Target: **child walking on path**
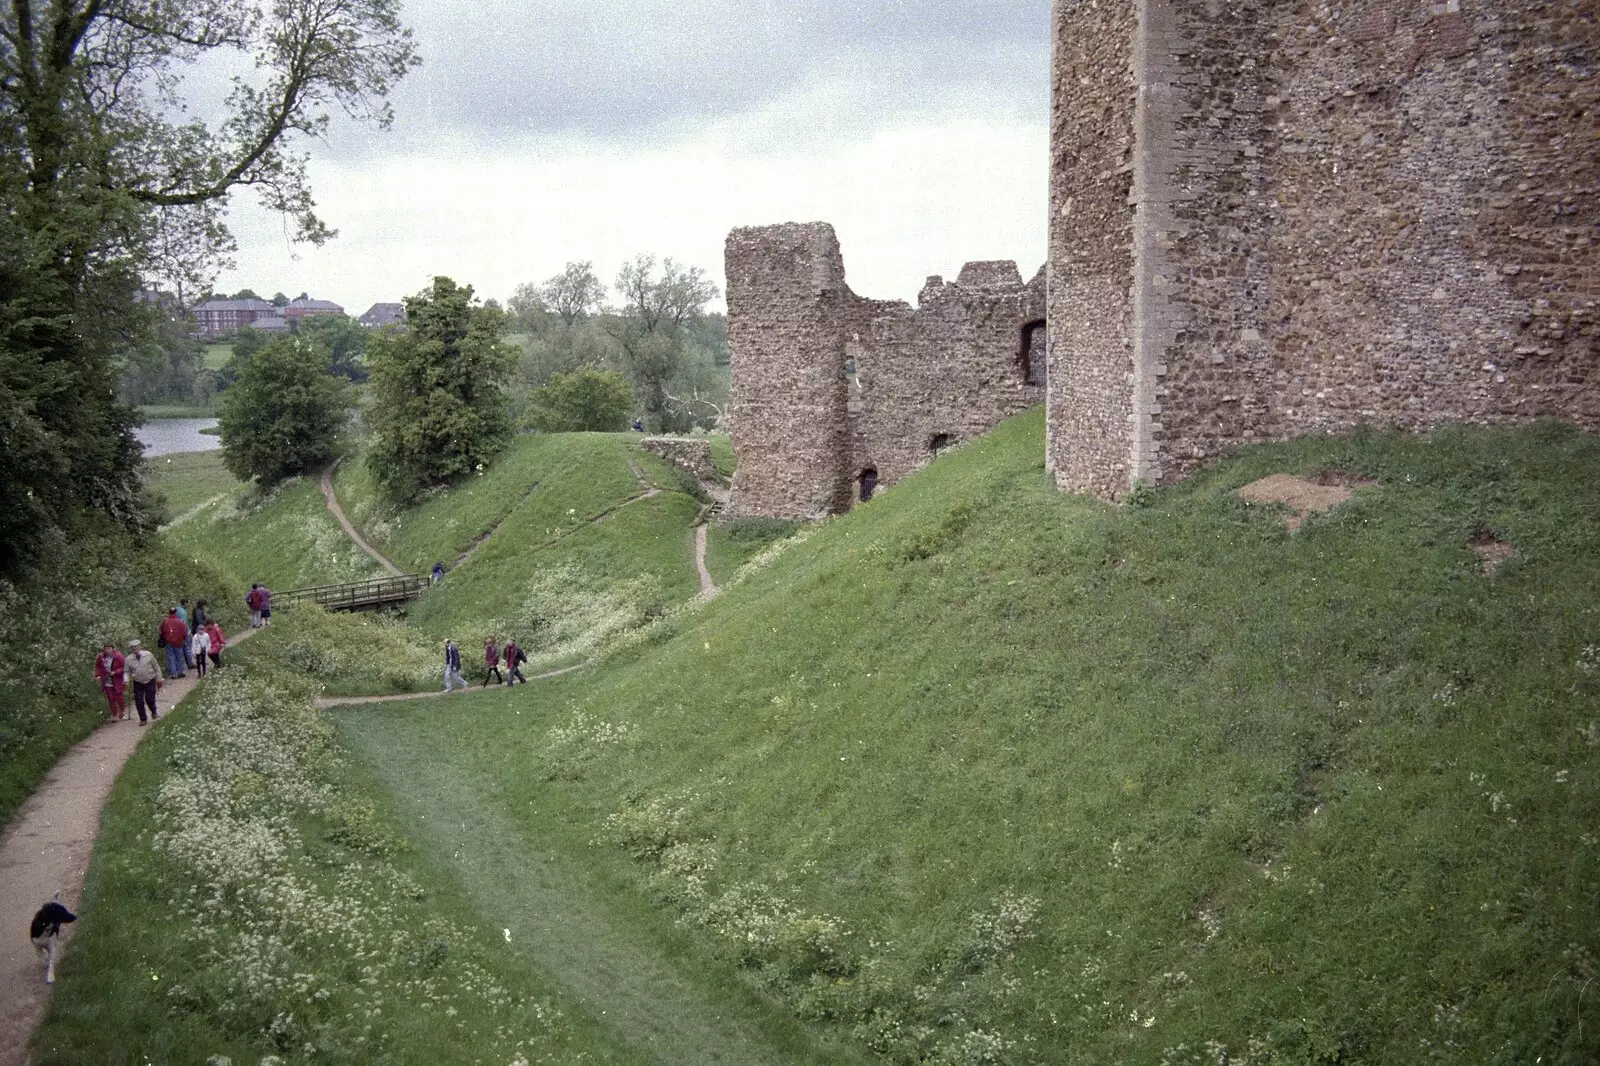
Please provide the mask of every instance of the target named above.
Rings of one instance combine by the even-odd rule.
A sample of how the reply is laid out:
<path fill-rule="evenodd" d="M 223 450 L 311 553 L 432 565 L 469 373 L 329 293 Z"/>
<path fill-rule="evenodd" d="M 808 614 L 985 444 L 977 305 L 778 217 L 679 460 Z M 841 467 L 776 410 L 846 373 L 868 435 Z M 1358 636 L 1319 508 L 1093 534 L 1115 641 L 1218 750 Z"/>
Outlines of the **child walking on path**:
<path fill-rule="evenodd" d="M 487 687 L 491 674 L 498 683 L 505 683 L 504 678 L 501 674 L 499 667 L 501 656 L 495 638 L 491 636 L 486 639 L 485 649 L 486 676 L 483 685 Z"/>
<path fill-rule="evenodd" d="M 209 639 L 209 656 L 213 668 L 220 669 L 222 665 L 220 655 L 226 644 L 226 637 L 220 626 L 213 618 L 207 624 L 206 633 Z"/>
<path fill-rule="evenodd" d="M 197 629 L 192 637 L 190 646 L 191 660 L 201 678 L 206 677 L 208 672 L 208 656 L 211 650 L 209 631 L 205 629 Z"/>

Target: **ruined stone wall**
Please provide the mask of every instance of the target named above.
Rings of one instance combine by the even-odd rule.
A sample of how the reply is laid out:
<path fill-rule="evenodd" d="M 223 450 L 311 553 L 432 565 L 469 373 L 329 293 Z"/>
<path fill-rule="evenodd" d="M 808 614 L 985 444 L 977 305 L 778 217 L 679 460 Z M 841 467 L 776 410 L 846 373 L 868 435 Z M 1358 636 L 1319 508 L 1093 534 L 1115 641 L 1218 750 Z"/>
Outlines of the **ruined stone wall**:
<path fill-rule="evenodd" d="M 704 439 L 676 437 L 651 437 L 640 440 L 640 447 L 685 471 L 704 484 L 713 485 L 720 481 L 712 457 L 710 442 Z"/>
<path fill-rule="evenodd" d="M 1126 463 L 1053 433 L 1050 459 L 1064 486 L 1114 495 L 1139 475 L 1169 481 L 1239 444 L 1367 423 L 1417 428 L 1453 421 L 1509 422 L 1552 414 L 1600 429 L 1600 362 L 1594 322 L 1600 290 L 1600 77 L 1600 1 L 1376 0 L 1337 5 L 1307 0 L 1238 0 L 1203 3 L 1139 0 L 1128 50 L 1139 87 L 1129 205 L 1127 400 L 1134 418 Z M 1073 194 L 1071 175 L 1057 173 L 1051 271 L 1073 270 L 1072 244 L 1108 231 L 1105 221 L 1081 231 L 1061 209 Z M 1064 62 L 1077 53 L 1058 40 L 1056 109 L 1074 119 L 1057 131 L 1057 166 L 1081 134 Z M 1105 5 L 1060 0 L 1057 32 L 1066 32 L 1073 15 L 1107 11 Z M 1073 382 L 1052 378 L 1051 406 L 1076 404 Z M 1104 67 L 1097 92 L 1121 92 L 1121 76 Z M 1104 476 L 1068 476 L 1077 462 Z M 1052 315 L 1053 347 L 1068 341 Z M 1052 368 L 1076 357 L 1056 351 Z"/>
<path fill-rule="evenodd" d="M 732 489 L 735 513 L 805 519 L 836 513 L 848 505 L 850 448 L 847 427 L 847 384 L 843 373 L 845 333 L 841 327 L 852 298 L 844 285 L 842 256 L 832 228 L 824 224 L 788 225 L 733 230 L 725 243 L 732 397 L 729 425 L 731 442 L 740 461 Z"/>
<path fill-rule="evenodd" d="M 877 470 L 879 485 L 890 485 L 913 473 L 932 458 L 936 450 L 978 437 L 1007 417 L 1044 401 L 1043 386 L 1027 384 L 1023 350 L 1025 326 L 1045 320 L 1044 272 L 1028 285 L 1023 283 L 1014 262 L 969 264 L 954 283 L 932 276 L 921 291 L 916 310 L 902 302 L 858 300 L 846 349 L 853 358 L 857 377 L 851 388 L 852 469 L 856 478 L 865 469 Z"/>
<path fill-rule="evenodd" d="M 1056 0 L 1054 30 L 1049 281 L 1049 393 L 1047 401 L 1047 464 L 1063 488 L 1109 496 L 1123 490 L 1136 476 L 1132 468 L 1133 394 L 1131 387 L 1133 344 L 1131 304 L 1133 216 L 1129 203 L 1133 171 L 1135 97 L 1131 47 L 1135 38 L 1136 14 L 1134 0 Z"/>
<path fill-rule="evenodd" d="M 729 321 L 733 379 L 730 437 L 739 461 L 729 510 L 736 515 L 807 517 L 846 510 L 858 493 L 861 473 L 871 468 L 880 486 L 891 485 L 930 461 L 937 449 L 979 436 L 1007 417 L 1043 401 L 1043 385 L 1027 383 L 1027 327 L 1045 320 L 1044 273 L 1025 285 L 1013 262 L 970 263 L 954 283 L 930 277 L 915 309 L 905 302 L 864 299 L 848 291 L 832 227 L 814 224 L 736 230 L 728 244 Z M 795 255 L 794 247 L 826 249 L 826 255 Z"/>

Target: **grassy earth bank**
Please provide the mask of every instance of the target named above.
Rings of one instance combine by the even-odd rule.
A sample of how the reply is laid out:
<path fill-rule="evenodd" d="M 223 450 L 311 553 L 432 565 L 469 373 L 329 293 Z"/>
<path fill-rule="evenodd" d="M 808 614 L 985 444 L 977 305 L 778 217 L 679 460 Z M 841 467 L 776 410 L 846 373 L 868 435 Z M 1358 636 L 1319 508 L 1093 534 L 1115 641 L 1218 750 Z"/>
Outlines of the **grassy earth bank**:
<path fill-rule="evenodd" d="M 226 827 L 258 805 L 271 820 L 313 827 L 263 868 L 297 871 L 301 852 L 336 871 L 316 840 L 340 842 L 344 822 L 370 826 L 415 882 L 466 909 L 463 939 L 483 946 L 509 913 L 521 954 L 496 979 L 555 1005 L 578 1028 L 607 1008 L 581 971 L 587 958 L 706 958 L 747 986 L 697 985 L 701 1003 L 785 1003 L 799 1029 L 763 1015 L 704 1050 L 740 1062 L 738 1038 L 828 1055 L 813 1026 L 886 1062 L 951 1064 L 1109 1062 L 1166 1065 L 1593 1062 L 1600 1003 L 1591 993 L 1600 939 L 1600 441 L 1560 426 L 1317 439 L 1251 450 L 1120 509 L 1056 493 L 1040 462 L 1043 418 L 1033 411 L 856 509 L 766 553 L 709 605 L 635 614 L 598 668 L 518 690 L 332 712 L 356 765 L 341 765 L 326 719 L 307 715 L 288 675 L 228 710 L 255 733 L 273 715 L 316 738 L 319 781 L 363 813 L 324 825 L 266 758 L 206 775 L 231 786 Z M 412 550 L 467 543 L 488 517 L 496 530 L 431 609 L 479 618 L 507 603 L 538 611 L 556 591 L 520 584 L 545 563 L 532 531 L 557 531 L 561 508 L 533 512 L 519 537 L 514 478 L 471 505 L 483 513 L 451 529 L 446 498 Z M 562 527 L 592 581 L 614 590 L 684 545 L 673 492 L 626 508 L 642 526 L 605 544 L 606 525 Z M 254 1051 L 363 1035 L 312 1005 L 307 1029 L 271 1028 L 301 987 L 289 982 L 238 1031 L 218 995 L 168 1007 Z M 1279 512 L 1239 501 L 1233 489 L 1273 472 L 1370 478 L 1350 503 L 1289 533 Z M 152 945 L 134 933 L 82 965 L 102 982 L 61 999 L 88 1020 L 139 975 Z M 117 816 L 153 820 L 103 844 L 96 871 L 137 867 L 180 793 L 156 801 L 118 788 Z M 288 628 L 249 667 L 277 677 L 300 637 Z M 257 930 L 272 898 L 207 933 L 224 939 Z M 1517 551 L 1491 575 L 1471 545 L 1491 535 Z M 148 889 L 144 925 L 189 912 Z M 438 1037 L 388 1029 L 396 1060 Z M 185 765 L 171 754 L 145 769 L 155 790 Z M 91 1022 L 61 1014 L 46 1034 L 89 1033 Z M 627 493 L 614 461 L 603 459 L 593 480 Z M 369 989 L 411 988 L 402 969 L 387 969 Z M 275 822 L 235 837 L 283 841 Z M 595 1036 L 594 1057 L 625 1054 Z"/>
<path fill-rule="evenodd" d="M 1253 450 L 1123 510 L 1056 494 L 1040 464 L 1038 413 L 1014 421 L 814 535 L 702 611 L 677 617 L 604 667 L 525 694 L 481 697 L 465 715 L 424 703 L 350 716 L 380 777 L 427 751 L 434 766 L 533 839 L 552 810 L 571 828 L 562 861 L 590 867 L 594 840 L 637 862 L 637 885 L 803 1018 L 835 1025 L 891 1062 L 1341 1063 L 1591 1061 L 1600 1003 L 1585 994 L 1600 946 L 1600 724 L 1600 442 L 1554 425 L 1516 431 L 1446 430 L 1427 438 L 1368 434 Z M 1279 513 L 1240 502 L 1231 490 L 1268 473 L 1331 470 L 1375 478 L 1350 504 L 1289 534 Z M 1516 546 L 1518 556 L 1486 575 L 1470 541 L 1485 529 Z"/>

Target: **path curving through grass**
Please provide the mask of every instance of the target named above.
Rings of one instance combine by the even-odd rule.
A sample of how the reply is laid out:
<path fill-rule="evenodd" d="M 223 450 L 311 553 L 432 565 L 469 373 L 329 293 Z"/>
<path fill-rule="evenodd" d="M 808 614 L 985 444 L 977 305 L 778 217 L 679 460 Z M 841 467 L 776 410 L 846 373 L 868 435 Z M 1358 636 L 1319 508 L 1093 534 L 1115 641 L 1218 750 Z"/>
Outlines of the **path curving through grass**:
<path fill-rule="evenodd" d="M 338 501 L 332 481 L 334 471 L 338 464 L 337 460 L 323 471 L 320 480 L 321 490 L 328 508 L 349 538 L 364 552 L 395 576 L 404 576 L 404 572 L 385 556 L 367 542 L 348 519 Z"/>
<path fill-rule="evenodd" d="M 121 769 L 142 739 L 160 726 L 141 727 L 133 717 L 123 721 L 107 722 L 63 756 L 17 813 L 0 838 L 0 926 L 7 934 L 0 937 L 0 1066 L 22 1066 L 27 1060 L 28 1045 L 49 1006 L 51 987 L 43 982 L 43 968 L 31 943 L 23 933 L 38 908 L 53 897 L 84 918 L 79 903 L 99 827 L 101 812 Z M 158 712 L 169 713 L 199 684 L 198 675 L 166 681 L 158 695 Z M 67 926 L 59 954 L 70 948 L 72 926 Z M 230 639 L 230 647 L 250 637 L 255 631 L 247 630 Z"/>

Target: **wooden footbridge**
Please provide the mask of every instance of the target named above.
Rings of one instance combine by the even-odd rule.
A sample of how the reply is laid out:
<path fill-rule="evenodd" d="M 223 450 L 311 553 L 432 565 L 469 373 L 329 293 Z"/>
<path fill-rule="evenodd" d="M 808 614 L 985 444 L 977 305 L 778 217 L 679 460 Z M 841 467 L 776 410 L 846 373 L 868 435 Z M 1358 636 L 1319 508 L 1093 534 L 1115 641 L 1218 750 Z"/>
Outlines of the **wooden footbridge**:
<path fill-rule="evenodd" d="M 287 609 L 299 603 L 316 603 L 329 610 L 353 611 L 370 609 L 407 602 L 418 597 L 429 584 L 427 575 L 401 575 L 348 583 L 318 586 L 273 593 L 272 606 Z"/>

